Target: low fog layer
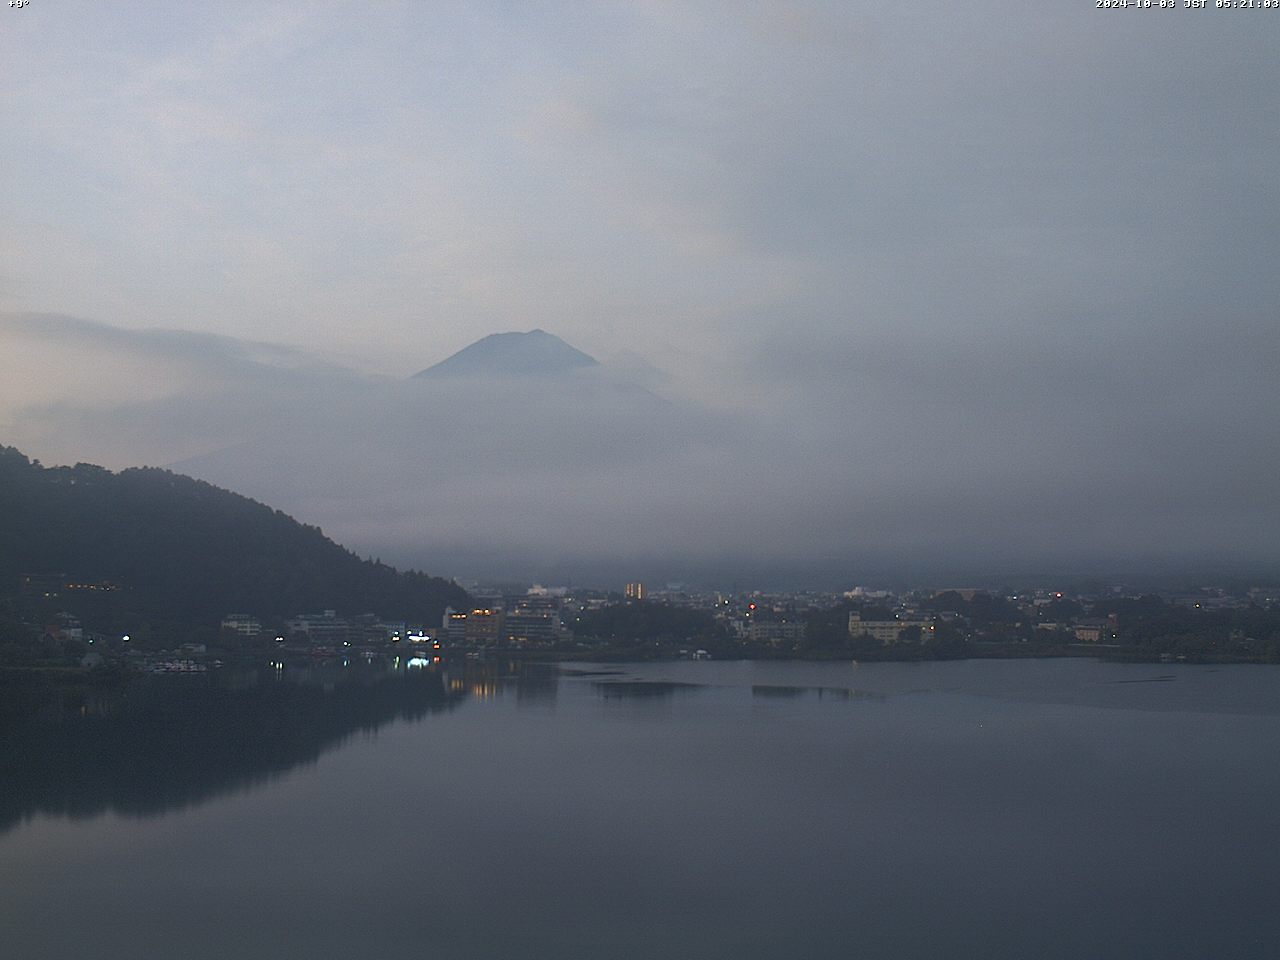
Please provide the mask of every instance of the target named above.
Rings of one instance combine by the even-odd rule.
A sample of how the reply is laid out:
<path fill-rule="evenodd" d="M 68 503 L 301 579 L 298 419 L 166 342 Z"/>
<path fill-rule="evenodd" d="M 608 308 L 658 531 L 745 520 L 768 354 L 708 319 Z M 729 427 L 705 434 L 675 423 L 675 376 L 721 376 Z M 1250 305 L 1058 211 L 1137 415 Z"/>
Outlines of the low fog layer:
<path fill-rule="evenodd" d="M 29 360 L 0 396 L 0 439 L 45 462 L 164 465 L 255 497 L 313 524 L 359 552 L 443 575 L 564 579 L 608 585 L 625 576 L 763 585 L 805 578 L 829 584 L 870 577 L 980 576 L 988 573 L 1276 567 L 1274 544 L 1280 521 L 1276 337 L 1266 325 L 1220 327 L 1213 336 L 1109 336 L 1103 349 L 1087 337 L 1056 335 L 807 342 L 802 335 L 766 342 L 736 370 L 735 390 L 718 403 L 687 399 L 693 392 L 637 363 L 604 363 L 542 376 L 373 377 L 317 361 L 296 350 L 177 331 L 131 331 L 50 315 L 9 315 L 0 322 L 0 350 Z"/>

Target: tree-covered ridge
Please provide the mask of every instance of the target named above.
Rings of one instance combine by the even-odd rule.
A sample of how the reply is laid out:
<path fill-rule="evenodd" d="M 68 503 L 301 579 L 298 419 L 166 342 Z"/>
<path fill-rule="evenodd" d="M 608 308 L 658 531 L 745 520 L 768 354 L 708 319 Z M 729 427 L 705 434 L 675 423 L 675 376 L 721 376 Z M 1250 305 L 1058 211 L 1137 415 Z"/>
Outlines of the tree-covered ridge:
<path fill-rule="evenodd" d="M 97 466 L 44 467 L 12 448 L 0 446 L 0 598 L 19 592 L 21 576 L 63 574 L 72 582 L 119 585 L 110 595 L 64 594 L 64 605 L 96 606 L 112 618 L 125 612 L 156 623 L 206 625 L 235 610 L 270 619 L 323 608 L 423 621 L 437 621 L 447 605 L 465 605 L 466 593 L 451 581 L 360 559 L 321 532 L 261 503 L 192 478 L 155 468 L 128 469 L 115 473 Z"/>

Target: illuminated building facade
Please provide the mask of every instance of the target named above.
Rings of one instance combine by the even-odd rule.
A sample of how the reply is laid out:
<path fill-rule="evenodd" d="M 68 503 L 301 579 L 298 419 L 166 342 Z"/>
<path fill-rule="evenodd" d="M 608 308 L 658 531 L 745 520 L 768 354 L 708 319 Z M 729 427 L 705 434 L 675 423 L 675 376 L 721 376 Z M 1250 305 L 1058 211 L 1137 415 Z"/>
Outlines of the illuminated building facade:
<path fill-rule="evenodd" d="M 560 598 L 546 595 L 530 595 L 517 600 L 506 621 L 506 634 L 509 641 L 515 643 L 552 643 L 561 638 L 563 631 Z"/>
<path fill-rule="evenodd" d="M 464 628 L 464 640 L 469 643 L 495 643 L 505 638 L 505 612 L 500 605 L 472 609 L 466 616 Z"/>

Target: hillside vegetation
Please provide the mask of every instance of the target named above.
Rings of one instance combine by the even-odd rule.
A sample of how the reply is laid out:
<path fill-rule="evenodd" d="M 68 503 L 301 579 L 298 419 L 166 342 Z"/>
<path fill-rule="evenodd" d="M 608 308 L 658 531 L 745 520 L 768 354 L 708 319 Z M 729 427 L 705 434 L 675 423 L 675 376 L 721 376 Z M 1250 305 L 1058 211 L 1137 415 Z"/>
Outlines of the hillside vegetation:
<path fill-rule="evenodd" d="M 325 608 L 420 621 L 438 621 L 446 605 L 464 606 L 467 594 L 453 582 L 363 559 L 327 538 L 319 528 L 299 523 L 282 512 L 213 485 L 161 469 L 129 469 L 116 473 L 97 466 L 44 467 L 12 448 L 0 447 L 0 600 L 20 601 L 22 575 L 61 576 L 75 584 L 114 584 L 118 590 L 65 590 L 58 599 L 58 606 L 110 630 L 139 619 L 154 626 L 214 627 L 227 612 L 246 612 L 267 620 Z"/>

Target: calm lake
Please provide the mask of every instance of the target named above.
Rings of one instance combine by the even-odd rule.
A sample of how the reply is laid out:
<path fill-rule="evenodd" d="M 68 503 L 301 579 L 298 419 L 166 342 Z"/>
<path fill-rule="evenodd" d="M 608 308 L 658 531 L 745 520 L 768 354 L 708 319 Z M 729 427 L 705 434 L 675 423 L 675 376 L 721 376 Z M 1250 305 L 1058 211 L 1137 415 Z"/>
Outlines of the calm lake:
<path fill-rule="evenodd" d="M 46 694 L 37 715 L 0 721 L 0 955 L 16 958 L 628 958 L 1277 958 L 1280 947 L 1280 667 L 1127 665 L 1058 660 L 897 664 L 710 662 L 624 665 L 404 664 L 303 665 L 147 679 L 119 691 Z"/>

